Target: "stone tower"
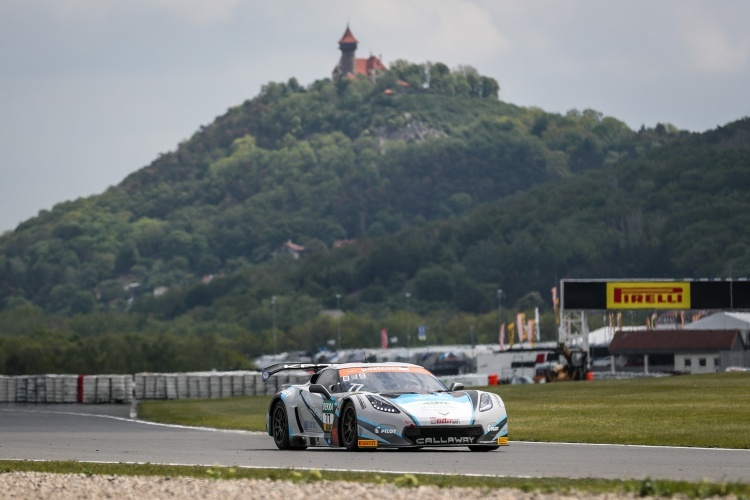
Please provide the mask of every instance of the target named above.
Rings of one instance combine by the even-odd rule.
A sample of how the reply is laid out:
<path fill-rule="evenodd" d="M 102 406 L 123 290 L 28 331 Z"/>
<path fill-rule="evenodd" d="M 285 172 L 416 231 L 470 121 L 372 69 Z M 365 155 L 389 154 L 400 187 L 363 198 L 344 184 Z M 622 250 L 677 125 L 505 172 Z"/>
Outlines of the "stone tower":
<path fill-rule="evenodd" d="M 355 53 L 357 48 L 358 40 L 353 35 L 348 25 L 347 26 L 346 31 L 338 43 L 341 51 L 341 58 L 336 70 L 337 75 L 339 78 L 355 72 Z"/>

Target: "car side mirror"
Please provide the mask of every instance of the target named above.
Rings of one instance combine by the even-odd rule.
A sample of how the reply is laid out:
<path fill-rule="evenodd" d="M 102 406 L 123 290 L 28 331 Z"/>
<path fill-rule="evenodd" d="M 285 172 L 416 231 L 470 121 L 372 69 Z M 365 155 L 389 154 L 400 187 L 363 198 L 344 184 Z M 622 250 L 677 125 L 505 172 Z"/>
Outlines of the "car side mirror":
<path fill-rule="evenodd" d="M 458 382 L 454 382 L 450 385 L 449 389 L 451 392 L 461 390 L 463 390 L 465 386 L 464 385 L 464 384 Z"/>
<path fill-rule="evenodd" d="M 318 384 L 311 384 L 309 387 L 309 392 L 313 393 L 317 393 L 322 395 L 327 399 L 331 399 L 331 394 L 328 389 L 326 389 L 324 385 Z"/>

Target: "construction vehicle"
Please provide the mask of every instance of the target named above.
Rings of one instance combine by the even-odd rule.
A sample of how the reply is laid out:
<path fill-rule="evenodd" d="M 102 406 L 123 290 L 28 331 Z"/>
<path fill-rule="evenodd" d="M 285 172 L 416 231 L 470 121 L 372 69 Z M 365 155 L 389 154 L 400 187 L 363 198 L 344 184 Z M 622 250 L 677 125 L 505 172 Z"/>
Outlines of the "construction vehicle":
<path fill-rule="evenodd" d="M 543 379 L 546 382 L 550 382 L 574 380 L 587 380 L 588 368 L 588 351 L 577 348 L 572 349 L 564 343 L 559 343 L 554 353 L 548 354 L 546 362 L 537 366 L 535 379 L 539 380 Z"/>

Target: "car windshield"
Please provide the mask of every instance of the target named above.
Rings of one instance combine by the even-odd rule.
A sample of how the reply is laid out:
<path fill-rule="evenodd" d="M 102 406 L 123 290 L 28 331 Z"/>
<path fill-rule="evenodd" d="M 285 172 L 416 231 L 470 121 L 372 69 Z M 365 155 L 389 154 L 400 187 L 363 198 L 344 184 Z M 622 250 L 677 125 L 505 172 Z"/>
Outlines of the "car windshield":
<path fill-rule="evenodd" d="M 343 387 L 346 392 L 358 392 L 362 391 L 373 392 L 434 392 L 447 390 L 444 384 L 433 375 L 424 369 L 399 371 L 383 371 L 361 369 L 357 370 L 340 370 Z"/>

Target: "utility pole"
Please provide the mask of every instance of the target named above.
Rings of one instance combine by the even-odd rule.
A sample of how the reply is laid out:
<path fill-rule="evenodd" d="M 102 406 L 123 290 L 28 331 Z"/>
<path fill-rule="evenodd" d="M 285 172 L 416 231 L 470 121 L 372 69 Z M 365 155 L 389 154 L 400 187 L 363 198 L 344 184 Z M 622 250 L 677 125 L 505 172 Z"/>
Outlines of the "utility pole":
<path fill-rule="evenodd" d="M 341 345 L 340 324 L 340 317 L 336 317 L 337 334 L 337 338 L 336 349 L 339 350 L 341 349 Z M 341 296 L 340 294 L 336 294 L 337 304 L 337 316 L 340 311 L 340 302 Z"/>
<path fill-rule="evenodd" d="M 498 336 L 502 330 L 503 321 L 502 316 L 502 300 L 503 290 L 498 288 L 497 292 L 498 312 Z"/>
<path fill-rule="evenodd" d="M 272 326 L 273 336 L 274 354 L 277 354 L 277 343 L 276 322 L 275 311 L 276 301 L 276 297 L 272 296 L 271 302 L 272 308 Z"/>
<path fill-rule="evenodd" d="M 406 302 L 407 324 L 407 348 L 410 349 L 410 339 L 411 335 L 410 328 L 410 317 L 409 300 L 411 296 L 411 293 L 407 292 L 408 293 L 405 293 Z"/>

